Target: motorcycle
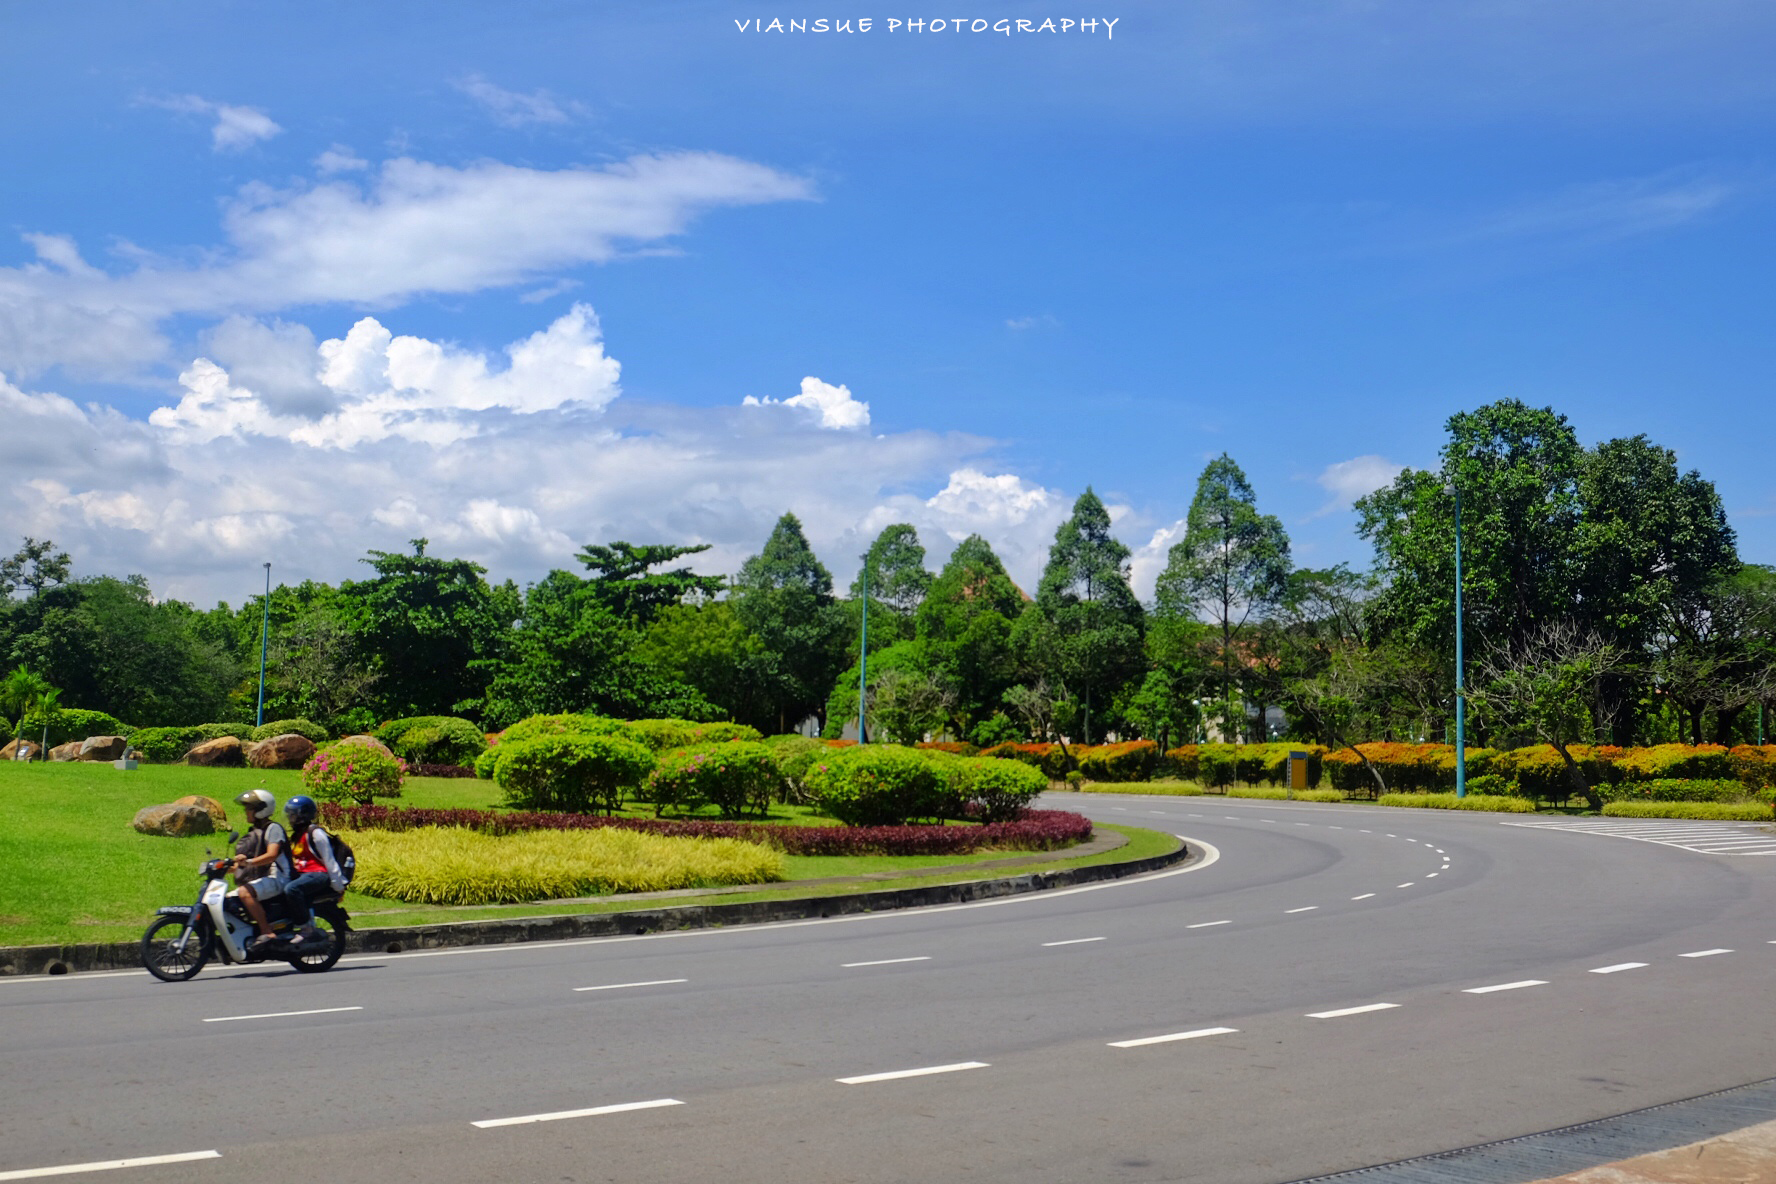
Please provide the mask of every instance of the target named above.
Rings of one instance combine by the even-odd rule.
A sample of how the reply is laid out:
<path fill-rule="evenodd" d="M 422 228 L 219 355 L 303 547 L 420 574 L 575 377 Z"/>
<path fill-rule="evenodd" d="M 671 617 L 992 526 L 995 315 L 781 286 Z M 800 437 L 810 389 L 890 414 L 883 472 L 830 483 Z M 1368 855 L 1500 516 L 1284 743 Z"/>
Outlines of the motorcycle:
<path fill-rule="evenodd" d="M 350 919 L 336 894 L 312 900 L 313 921 L 306 927 L 297 927 L 281 894 L 262 902 L 275 936 L 271 940 L 255 942 L 256 929 L 237 898 L 228 892 L 229 859 L 214 859 L 208 850 L 198 873 L 206 882 L 193 906 L 162 906 L 140 940 L 143 965 L 155 977 L 168 982 L 185 981 L 195 976 L 214 956 L 229 964 L 250 964 L 273 960 L 286 962 L 302 973 L 325 972 L 337 963 L 343 952 Z M 239 837 L 230 831 L 230 843 Z"/>

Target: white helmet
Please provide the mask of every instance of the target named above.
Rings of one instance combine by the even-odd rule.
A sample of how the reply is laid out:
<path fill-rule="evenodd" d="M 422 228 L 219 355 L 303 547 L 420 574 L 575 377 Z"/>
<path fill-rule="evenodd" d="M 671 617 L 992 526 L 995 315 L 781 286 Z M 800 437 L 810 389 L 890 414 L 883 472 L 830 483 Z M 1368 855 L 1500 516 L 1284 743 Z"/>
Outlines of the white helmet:
<path fill-rule="evenodd" d="M 245 808 L 249 821 L 254 822 L 270 819 L 275 806 L 275 799 L 267 789 L 256 788 L 243 793 L 234 800 Z"/>

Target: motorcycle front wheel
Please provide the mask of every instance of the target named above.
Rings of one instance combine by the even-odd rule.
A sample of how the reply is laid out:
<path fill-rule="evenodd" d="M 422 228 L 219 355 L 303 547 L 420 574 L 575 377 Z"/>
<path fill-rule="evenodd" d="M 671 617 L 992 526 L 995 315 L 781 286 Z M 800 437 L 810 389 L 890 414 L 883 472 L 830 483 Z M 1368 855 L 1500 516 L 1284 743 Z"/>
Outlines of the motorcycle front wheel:
<path fill-rule="evenodd" d="M 141 941 L 142 960 L 145 967 L 155 977 L 168 982 L 186 981 L 198 973 L 213 954 L 213 937 L 206 922 L 200 918 L 181 951 L 178 941 L 185 928 L 186 918 L 176 915 L 162 915 L 156 917 L 147 929 Z"/>
<path fill-rule="evenodd" d="M 309 973 L 325 971 L 333 967 L 339 960 L 343 952 L 344 938 L 326 918 L 317 913 L 311 922 L 313 929 L 321 934 L 324 944 L 315 941 L 313 952 L 308 951 L 309 942 L 303 944 L 304 952 L 292 962 L 298 971 Z"/>

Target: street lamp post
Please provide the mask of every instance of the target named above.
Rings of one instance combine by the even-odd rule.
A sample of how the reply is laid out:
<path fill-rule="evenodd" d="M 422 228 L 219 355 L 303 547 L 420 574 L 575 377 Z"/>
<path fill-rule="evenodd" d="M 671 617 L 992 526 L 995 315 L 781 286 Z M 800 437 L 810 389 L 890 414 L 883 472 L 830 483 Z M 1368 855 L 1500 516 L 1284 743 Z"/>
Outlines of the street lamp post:
<path fill-rule="evenodd" d="M 256 727 L 263 725 L 265 689 L 266 661 L 268 645 L 269 602 L 271 565 L 269 561 L 263 564 L 266 575 L 265 592 L 262 608 L 262 643 L 256 721 Z"/>
<path fill-rule="evenodd" d="M 1456 797 L 1466 797 L 1465 753 L 1465 686 L 1463 665 L 1461 502 L 1459 488 L 1451 483 L 1444 488 L 1454 497 L 1454 560 L 1455 582 L 1454 612 L 1455 618 L 1455 701 L 1456 715 L 1455 738 L 1455 773 Z"/>
<path fill-rule="evenodd" d="M 868 556 L 866 552 L 860 576 L 862 607 L 860 638 L 860 674 L 858 716 L 858 741 L 859 745 L 867 743 L 866 724 L 867 664 L 868 586 Z"/>

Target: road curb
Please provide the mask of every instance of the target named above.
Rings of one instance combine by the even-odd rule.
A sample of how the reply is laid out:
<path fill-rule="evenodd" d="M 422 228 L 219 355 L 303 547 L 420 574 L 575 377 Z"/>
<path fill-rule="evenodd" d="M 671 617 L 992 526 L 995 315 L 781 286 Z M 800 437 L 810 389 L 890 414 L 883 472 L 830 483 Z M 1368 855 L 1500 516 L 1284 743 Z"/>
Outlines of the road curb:
<path fill-rule="evenodd" d="M 1201 851 L 1181 842 L 1176 851 L 1135 860 L 983 880 L 816 897 L 667 907 L 598 914 L 577 914 L 354 930 L 347 945 L 347 953 L 395 953 L 414 950 L 644 934 L 654 932 L 811 919 L 992 899 L 1144 874 L 1201 859 Z M 141 964 L 138 942 L 0 948 L 0 977 L 139 969 Z"/>

